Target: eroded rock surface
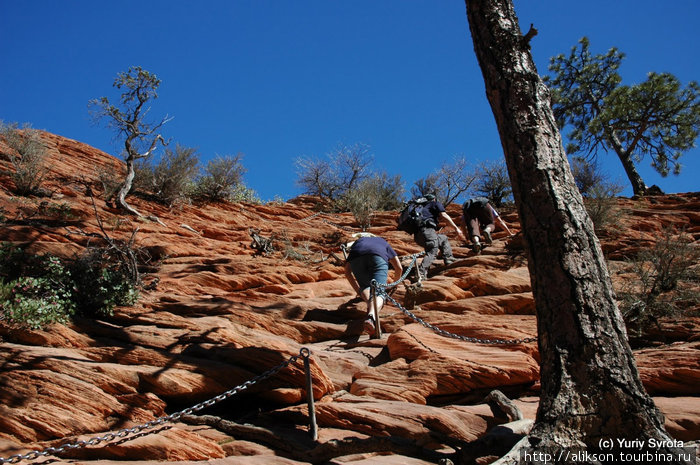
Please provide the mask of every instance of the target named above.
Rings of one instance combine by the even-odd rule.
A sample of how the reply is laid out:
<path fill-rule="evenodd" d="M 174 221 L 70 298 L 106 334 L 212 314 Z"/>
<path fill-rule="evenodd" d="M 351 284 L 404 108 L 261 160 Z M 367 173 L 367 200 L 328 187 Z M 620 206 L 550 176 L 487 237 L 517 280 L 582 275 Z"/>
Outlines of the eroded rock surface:
<path fill-rule="evenodd" d="M 115 237 L 127 238 L 137 227 L 136 245 L 151 253 L 153 268 L 144 271 L 145 282 L 158 283 L 132 307 L 118 308 L 112 317 L 95 320 L 84 319 L 34 332 L 2 324 L 0 348 L 0 457 L 6 457 L 137 426 L 213 398 L 297 357 L 277 372 L 212 407 L 193 413 L 225 419 L 228 427 L 174 420 L 129 438 L 83 448 L 61 455 L 78 463 L 158 463 L 168 461 L 250 464 L 301 464 L 331 453 L 310 442 L 302 348 L 309 349 L 320 444 L 342 449 L 334 463 L 399 463 L 413 464 L 432 463 L 461 442 L 475 441 L 496 425 L 511 421 L 484 401 L 490 390 L 499 389 L 515 400 L 526 419 L 535 419 L 539 381 L 537 343 L 489 344 L 466 342 L 464 338 L 514 341 L 537 336 L 534 304 L 522 244 L 498 231 L 493 245 L 477 257 L 448 230 L 458 261 L 447 267 L 437 266 L 417 293 L 400 285 L 392 295 L 401 306 L 410 306 L 415 319 L 391 303 L 381 311 L 383 339 L 370 339 L 360 328 L 364 310 L 343 275 L 340 245 L 357 227 L 351 214 L 316 213 L 314 199 L 302 197 L 280 205 L 225 204 L 181 205 L 170 209 L 133 197 L 129 201 L 140 211 L 158 216 L 160 222 L 124 217 L 100 200 L 99 170 L 121 170 L 121 162 L 82 143 L 45 133 L 52 170 L 48 180 L 51 197 L 30 199 L 13 196 L 10 177 L 0 174 L 1 240 L 26 244 L 31 250 L 69 256 L 86 246 L 99 231 L 86 185 L 93 190 L 98 213 Z M 684 318 L 661 321 L 663 343 L 636 351 L 642 381 L 664 414 L 670 434 L 685 441 L 700 439 L 700 349 L 698 308 Z M 618 201 L 618 223 L 600 237 L 614 269 L 626 271 L 621 259 L 654 242 L 663 227 L 675 224 L 700 240 L 700 194 Z M 385 237 L 402 256 L 421 251 L 406 234 L 395 230 L 395 213 L 381 213 L 374 218 L 371 232 Z M 251 228 L 272 241 L 274 252 L 264 255 L 251 247 Z M 518 231 L 517 215 L 505 211 L 505 220 Z M 9 170 L 9 161 L 0 158 L 0 169 Z M 444 330 L 457 338 L 437 334 L 433 328 Z M 449 212 L 457 219 L 459 207 L 450 206 Z"/>

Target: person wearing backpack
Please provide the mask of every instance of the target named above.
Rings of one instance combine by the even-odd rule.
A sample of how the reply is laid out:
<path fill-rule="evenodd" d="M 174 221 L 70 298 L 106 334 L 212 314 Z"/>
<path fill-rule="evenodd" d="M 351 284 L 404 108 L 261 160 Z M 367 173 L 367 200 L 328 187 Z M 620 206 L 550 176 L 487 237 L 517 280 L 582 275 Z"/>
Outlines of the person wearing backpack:
<path fill-rule="evenodd" d="M 468 200 L 463 204 L 462 208 L 463 214 L 461 218 L 461 225 L 465 233 L 470 239 L 472 243 L 472 250 L 478 255 L 484 247 L 480 240 L 481 239 L 480 230 L 484 233 L 486 243 L 491 245 L 492 241 L 491 232 L 495 230 L 495 223 L 498 222 L 507 232 L 510 236 L 514 236 L 507 225 L 485 197 L 476 197 Z"/>
<path fill-rule="evenodd" d="M 387 284 L 389 264 L 394 270 L 396 279 L 400 278 L 403 272 L 403 268 L 397 254 L 385 239 L 377 236 L 360 237 L 350 246 L 344 269 L 346 277 L 357 294 L 367 305 L 367 315 L 363 326 L 364 330 L 370 334 L 375 333 L 374 310 L 374 303 L 370 297 L 370 288 L 373 280 L 381 284 Z M 384 299 L 377 295 L 377 315 L 384 303 Z"/>
<path fill-rule="evenodd" d="M 440 219 L 443 219 L 455 229 L 462 240 L 466 240 L 462 230 L 458 227 L 447 213 L 443 205 L 436 200 L 435 196 L 431 194 L 427 194 L 421 199 L 411 201 L 420 204 L 420 208 L 416 207 L 413 216 L 417 218 L 413 227 L 403 228 L 400 223 L 398 228 L 403 230 L 410 229 L 408 232 L 412 233 L 417 244 L 424 248 L 425 255 L 418 268 L 422 278 L 427 277 L 427 273 L 430 266 L 441 251 L 445 265 L 449 265 L 455 261 L 449 241 L 446 235 L 442 234 L 438 234 Z"/>

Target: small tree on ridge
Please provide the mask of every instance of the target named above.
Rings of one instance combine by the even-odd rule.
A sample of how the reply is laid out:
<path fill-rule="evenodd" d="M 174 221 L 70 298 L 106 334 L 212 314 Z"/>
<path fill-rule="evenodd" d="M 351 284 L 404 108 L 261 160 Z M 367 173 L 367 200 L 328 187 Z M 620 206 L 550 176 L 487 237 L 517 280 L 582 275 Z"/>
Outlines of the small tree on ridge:
<path fill-rule="evenodd" d="M 113 128 L 119 136 L 124 137 L 124 156 L 127 172 L 124 180 L 118 190 L 114 195 L 117 206 L 130 213 L 139 216 L 143 216 L 132 207 L 128 205 L 125 199 L 132 187 L 134 176 L 134 163 L 139 159 L 145 158 L 152 154 L 159 143 L 167 145 L 158 130 L 171 119 L 165 117 L 156 122 L 151 122 L 146 119 L 150 108 L 147 104 L 158 97 L 157 90 L 161 82 L 155 75 L 137 66 L 132 66 L 125 72 L 119 73 L 112 86 L 122 91 L 118 104 L 112 104 L 107 97 L 91 100 L 89 105 L 95 109 L 95 116 L 99 119 L 107 119 L 109 127 Z"/>

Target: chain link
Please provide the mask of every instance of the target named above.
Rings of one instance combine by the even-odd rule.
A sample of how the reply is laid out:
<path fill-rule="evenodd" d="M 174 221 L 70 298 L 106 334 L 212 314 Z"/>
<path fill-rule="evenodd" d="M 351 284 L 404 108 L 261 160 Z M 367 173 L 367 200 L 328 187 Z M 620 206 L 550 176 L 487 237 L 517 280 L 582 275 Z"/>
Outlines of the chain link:
<path fill-rule="evenodd" d="M 404 308 L 392 297 L 385 293 L 382 294 L 405 314 L 421 325 L 429 329 L 442 336 L 461 340 L 472 343 L 496 345 L 513 345 L 529 343 L 537 341 L 537 337 L 524 338 L 520 339 L 481 339 L 452 333 L 437 327 L 425 321 L 418 317 L 409 310 Z"/>
<path fill-rule="evenodd" d="M 299 357 L 308 357 L 310 352 L 307 348 L 302 348 L 299 355 L 292 356 L 287 360 L 257 376 L 217 396 L 175 413 L 155 419 L 144 424 L 129 428 L 125 428 L 115 432 L 108 433 L 103 436 L 97 436 L 87 440 L 81 440 L 58 447 L 49 447 L 40 451 L 33 451 L 26 454 L 13 455 L 7 458 L 0 458 L 0 464 L 9 463 L 16 463 L 22 460 L 35 460 L 41 456 L 56 455 L 70 449 L 76 449 L 111 441 L 117 438 L 122 438 L 128 435 L 142 432 L 170 422 L 178 421 L 183 415 L 188 415 L 213 405 L 241 392 L 255 384 L 273 375 L 297 361 Z"/>
<path fill-rule="evenodd" d="M 378 296 L 381 296 L 390 301 L 400 310 L 416 322 L 442 336 L 462 340 L 467 342 L 474 343 L 497 345 L 514 345 L 534 342 L 537 341 L 537 337 L 507 340 L 505 339 L 482 339 L 460 335 L 446 331 L 431 324 L 423 320 L 407 309 L 403 308 L 394 298 L 387 293 L 386 289 L 396 286 L 406 278 L 415 264 L 418 256 L 422 255 L 422 253 L 412 255 L 413 259 L 403 276 L 399 280 L 394 283 L 382 285 L 373 280 L 372 283 Z"/>

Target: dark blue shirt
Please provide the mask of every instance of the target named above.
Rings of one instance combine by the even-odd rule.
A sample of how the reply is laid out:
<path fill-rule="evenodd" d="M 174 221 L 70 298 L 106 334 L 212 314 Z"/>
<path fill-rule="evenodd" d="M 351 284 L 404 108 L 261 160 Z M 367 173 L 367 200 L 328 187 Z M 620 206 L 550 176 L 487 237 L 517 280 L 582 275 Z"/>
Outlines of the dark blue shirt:
<path fill-rule="evenodd" d="M 378 237 L 362 237 L 355 241 L 350 250 L 347 260 L 348 262 L 359 256 L 368 255 L 378 255 L 388 262 L 393 258 L 397 256 L 397 254 L 384 238 Z"/>
<path fill-rule="evenodd" d="M 424 206 L 421 212 L 422 217 L 427 220 L 432 220 L 435 222 L 435 226 L 439 225 L 440 214 L 446 211 L 444 207 L 440 202 L 436 201 L 428 201 Z"/>

